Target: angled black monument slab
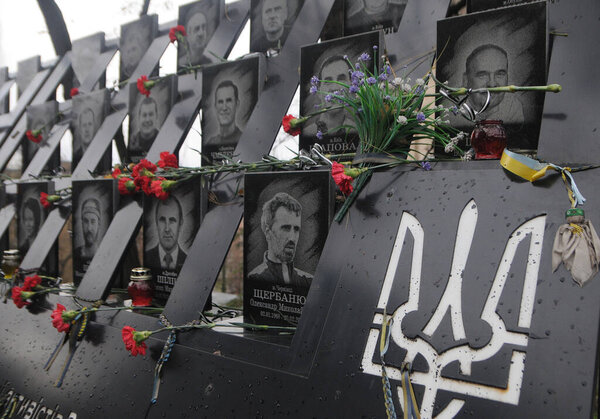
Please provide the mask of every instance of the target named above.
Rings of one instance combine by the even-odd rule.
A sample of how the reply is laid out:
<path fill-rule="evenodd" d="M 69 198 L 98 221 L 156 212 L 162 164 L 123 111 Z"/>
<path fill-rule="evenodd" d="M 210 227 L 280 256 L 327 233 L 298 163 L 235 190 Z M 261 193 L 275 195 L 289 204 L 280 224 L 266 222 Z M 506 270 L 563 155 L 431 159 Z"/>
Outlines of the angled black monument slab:
<path fill-rule="evenodd" d="M 597 23 L 600 18 L 600 3 L 581 1 L 573 2 L 568 6 L 560 2 L 548 2 L 550 31 L 566 32 L 569 37 L 557 36 L 552 37 L 552 52 L 547 82 L 561 84 L 562 92 L 556 95 L 546 94 L 538 151 L 540 158 L 560 164 L 577 162 L 583 164 L 600 164 L 599 146 L 600 130 L 594 109 L 595 99 L 600 92 L 600 86 L 595 83 L 581 83 L 582 76 L 594 80 L 600 77 L 600 52 L 595 48 L 591 48 L 583 55 L 584 59 L 575 50 L 575 45 L 583 45 L 590 40 L 600 39 L 600 27 Z M 567 15 L 573 18 L 564 19 Z M 581 65 L 573 65 L 578 61 Z"/>
<path fill-rule="evenodd" d="M 114 237 L 110 234 L 118 234 L 120 239 L 118 252 L 108 244 L 101 246 L 91 263 L 88 271 L 77 291 L 79 296 L 89 299 L 96 299 L 101 297 L 108 288 L 113 269 L 116 269 L 122 254 L 128 247 L 128 242 L 123 242 L 123 237 L 132 238 L 136 232 L 142 216 L 142 209 L 140 204 L 132 201 L 118 212 L 103 242 L 114 243 Z M 174 106 L 153 143 L 146 157 L 151 161 L 158 161 L 161 151 L 177 151 L 190 128 L 199 109 L 202 89 L 201 77 L 197 77 L 194 73 L 178 77 L 178 86 L 180 93 L 180 99 Z M 228 11 L 229 19 L 224 19 L 207 46 L 207 50 L 215 51 L 218 55 L 227 56 L 240 33 L 248 15 L 248 6 L 239 2 L 228 5 Z M 93 148 L 96 152 L 105 150 L 111 137 L 106 139 L 106 144 L 95 141 L 85 154 L 82 162 L 87 158 Z M 96 158 L 90 154 L 90 163 L 80 163 L 89 168 Z M 90 176 L 77 168 L 74 176 Z M 108 130 L 113 129 L 105 120 Z M 168 42 L 168 38 L 166 34 L 163 38 Z M 144 58 L 140 64 L 144 64 Z"/>
<path fill-rule="evenodd" d="M 60 59 L 52 71 L 31 102 L 34 105 L 39 105 L 54 97 L 56 89 L 71 69 L 70 53 L 68 53 Z M 6 136 L 0 148 L 0 169 L 4 170 L 10 159 L 20 144 L 22 137 L 26 130 L 26 120 L 25 116 L 20 116 L 14 126 L 9 135 Z"/>

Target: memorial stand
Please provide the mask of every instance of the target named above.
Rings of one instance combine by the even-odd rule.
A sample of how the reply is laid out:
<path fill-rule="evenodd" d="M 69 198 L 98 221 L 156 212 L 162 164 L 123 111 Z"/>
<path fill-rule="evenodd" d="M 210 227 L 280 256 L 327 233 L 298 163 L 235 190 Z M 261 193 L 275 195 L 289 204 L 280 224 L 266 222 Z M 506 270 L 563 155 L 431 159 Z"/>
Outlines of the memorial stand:
<path fill-rule="evenodd" d="M 138 330 L 158 330 L 157 318 L 127 311 L 97 312 L 91 318 L 61 388 L 53 387 L 59 367 L 41 370 L 60 337 L 52 327 L 49 313 L 59 303 L 75 309 L 74 298 L 50 294 L 24 310 L 9 302 L 0 306 L 2 321 L 0 343 L 0 397 L 17 395 L 16 416 L 27 417 L 27 412 L 59 412 L 64 417 L 384 417 L 386 413 L 379 348 L 382 326 L 391 315 L 389 347 L 384 359 L 393 402 L 399 417 L 405 408 L 400 374 L 410 362 L 410 378 L 422 417 L 593 417 L 597 392 L 600 282 L 596 276 L 582 290 L 563 266 L 552 272 L 553 238 L 570 204 L 560 175 L 528 183 L 501 168 L 498 161 L 434 162 L 428 172 L 413 164 L 375 172 L 340 223 L 332 223 L 294 336 L 272 335 L 220 328 L 179 333 L 161 377 L 160 399 L 150 406 L 153 372 L 168 334 L 150 336 L 146 356 L 131 357 L 124 348 L 120 329 L 127 324 Z M 582 52 L 579 47 L 600 39 L 600 4 L 594 0 L 547 3 L 551 41 L 548 83 L 560 83 L 563 92 L 546 96 L 538 152 L 540 160 L 575 166 L 598 164 L 597 101 L 600 53 L 591 47 Z M 213 178 L 210 188 L 222 205 L 213 204 L 203 219 L 163 313 L 170 323 L 180 325 L 198 319 L 211 295 L 216 279 L 243 215 L 243 202 L 236 192 L 243 187 L 243 176 L 238 173 Z M 305 1 L 279 55 L 266 58 L 266 82 L 235 150 L 234 157 L 244 162 L 258 161 L 269 152 L 299 82 L 300 46 L 317 42 L 335 0 Z M 112 278 L 139 229 L 144 211 L 138 196 L 124 197 L 75 295 L 84 306 L 107 296 Z M 391 65 L 415 67 L 413 79 L 430 70 L 436 46 L 436 22 L 446 16 L 449 0 L 409 0 L 398 31 L 384 36 Z M 0 167 L 5 168 L 24 135 L 26 105 L 48 101 L 71 67 L 69 52 L 51 68 L 39 70 L 10 113 L 0 115 Z M 178 97 L 146 158 L 155 163 L 162 151 L 178 152 L 202 104 L 202 78 L 201 73 L 178 76 Z M 112 109 L 73 173 L 73 179 L 90 179 L 128 113 L 128 88 L 123 88 L 111 100 Z M 46 258 L 72 211 L 69 200 L 53 207 L 21 264 L 22 269 L 39 268 Z M 229 4 L 228 16 L 217 28 L 206 49 L 227 57 L 249 17 L 250 1 Z M 585 201 L 586 217 L 600 225 L 596 210 L 600 205 L 597 167 L 572 173 Z M 131 82 L 155 69 L 170 39 L 163 26 L 133 74 Z M 85 92 L 97 85 L 116 50 L 111 42 L 80 87 Z M 51 154 L 37 153 L 22 178 L 36 178 Z M 0 210 L 0 235 L 5 233 L 16 211 L 11 201 Z M 54 127 L 47 144 L 54 150 L 68 127 L 63 120 Z M 54 178 L 55 190 L 70 186 L 70 179 Z M 10 81 L 0 86 L 0 100 L 5 97 Z M 67 356 L 61 353 L 55 364 L 62 364 Z M 68 112 L 71 103 L 65 102 L 60 111 Z"/>

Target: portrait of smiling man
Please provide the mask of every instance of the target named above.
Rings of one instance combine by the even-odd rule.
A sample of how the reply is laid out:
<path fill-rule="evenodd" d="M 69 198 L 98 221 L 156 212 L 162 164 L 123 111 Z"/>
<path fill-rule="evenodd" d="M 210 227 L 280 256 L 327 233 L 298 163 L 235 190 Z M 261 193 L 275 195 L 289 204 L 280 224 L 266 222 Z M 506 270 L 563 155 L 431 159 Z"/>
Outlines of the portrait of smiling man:
<path fill-rule="evenodd" d="M 345 0 L 345 35 L 356 34 L 369 31 L 383 29 L 386 33 L 391 32 L 395 32 L 398 28 L 408 0 Z"/>
<path fill-rule="evenodd" d="M 242 133 L 236 123 L 236 118 L 237 110 L 240 104 L 238 87 L 230 80 L 225 80 L 218 85 L 215 91 L 214 100 L 214 105 L 219 125 L 219 134 L 210 138 L 206 144 L 210 145 L 231 146 L 235 147 Z"/>

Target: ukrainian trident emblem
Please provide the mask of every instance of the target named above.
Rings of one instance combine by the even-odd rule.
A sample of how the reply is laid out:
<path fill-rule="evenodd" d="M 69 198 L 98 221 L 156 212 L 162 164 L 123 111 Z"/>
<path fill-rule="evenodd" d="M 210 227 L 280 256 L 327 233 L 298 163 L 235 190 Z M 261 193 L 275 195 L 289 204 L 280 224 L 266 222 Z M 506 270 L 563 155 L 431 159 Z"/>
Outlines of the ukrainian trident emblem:
<path fill-rule="evenodd" d="M 375 355 L 384 316 L 383 312 L 392 313 L 391 336 L 390 345 L 396 345 L 405 351 L 403 365 L 413 362 L 418 355 L 422 356 L 428 366 L 427 372 L 413 371 L 410 378 L 414 386 L 424 386 L 424 391 L 420 411 L 422 418 L 432 418 L 438 393 L 443 391 L 515 405 L 518 404 L 525 366 L 528 337 L 526 333 L 507 330 L 505 322 L 497 310 L 515 255 L 520 244 L 529 242 L 527 261 L 524 278 L 519 279 L 523 284 L 518 315 L 518 329 L 529 329 L 531 323 L 540 262 L 546 215 L 540 215 L 525 222 L 510 234 L 480 316 L 493 332 L 490 339 L 483 347 L 473 348 L 467 344 L 459 344 L 439 353 L 433 345 L 422 337 L 431 337 L 436 331 L 449 310 L 453 340 L 465 342 L 466 335 L 463 319 L 461 300 L 463 281 L 468 281 L 463 275 L 472 243 L 479 211 L 474 200 L 467 203 L 460 217 L 451 266 L 447 284 L 437 307 L 419 335 L 413 338 L 405 336 L 402 329 L 402 321 L 408 314 L 419 310 L 422 262 L 425 233 L 417 218 L 405 212 L 402 216 L 379 299 L 362 360 L 363 373 L 381 376 L 382 368 Z M 479 383 L 469 379 L 472 365 L 489 359 L 498 353 L 506 345 L 510 345 L 512 352 L 506 388 L 501 388 Z M 405 239 L 409 233 L 414 241 L 409 283 L 408 300 L 397 307 L 388 306 L 395 278 L 401 278 L 396 274 Z M 391 365 L 387 361 L 386 374 L 396 386 L 402 409 L 405 409 L 401 387 L 402 371 L 400 365 Z M 438 413 L 437 418 L 452 418 L 461 410 L 466 401 L 459 399 L 453 399 Z M 442 376 L 442 370 L 452 362 L 458 362 L 461 380 Z"/>

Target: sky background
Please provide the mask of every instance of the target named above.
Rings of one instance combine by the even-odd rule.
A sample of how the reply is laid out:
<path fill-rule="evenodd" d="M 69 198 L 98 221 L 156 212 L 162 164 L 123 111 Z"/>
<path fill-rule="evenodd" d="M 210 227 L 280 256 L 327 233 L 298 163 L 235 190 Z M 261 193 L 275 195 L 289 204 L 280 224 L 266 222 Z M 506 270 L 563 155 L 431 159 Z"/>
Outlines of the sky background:
<path fill-rule="evenodd" d="M 0 67 L 7 66 L 13 75 L 17 67 L 17 62 L 38 55 L 42 57 L 42 63 L 52 61 L 56 56 L 43 17 L 36 0 L 0 0 Z M 143 0 L 55 0 L 62 12 L 72 41 L 97 32 L 104 32 L 107 39 L 117 38 L 120 33 L 120 25 L 137 19 L 143 5 Z M 191 148 L 200 149 L 200 125 L 198 117 L 180 152 L 181 165 L 196 166 L 200 164 L 200 158 Z M 179 6 L 192 0 L 151 0 L 149 12 L 159 14 L 159 24 L 177 20 Z M 297 137 L 291 137 L 280 130 L 271 154 L 281 158 L 290 158 L 298 147 Z M 176 48 L 171 44 L 161 59 L 161 75 L 174 73 L 176 69 Z M 234 59 L 249 53 L 249 21 L 236 44 L 229 59 Z M 107 70 L 107 86 L 111 86 L 118 78 L 119 57 L 117 53 Z M 63 161 L 70 161 L 72 139 L 69 131 L 61 140 L 61 156 Z M 299 106 L 298 91 L 288 112 L 297 115 Z M 20 156 L 18 152 L 9 166 L 14 167 L 20 165 Z M 11 92 L 11 106 L 16 100 L 16 84 Z M 57 101 L 62 101 L 62 88 L 58 88 Z M 119 162 L 115 148 L 113 149 L 113 163 Z M 126 133 L 128 120 L 123 124 Z"/>

